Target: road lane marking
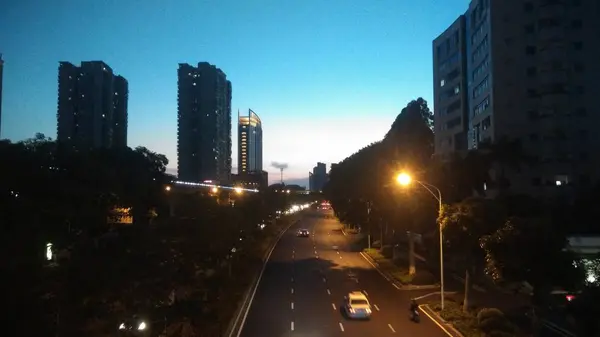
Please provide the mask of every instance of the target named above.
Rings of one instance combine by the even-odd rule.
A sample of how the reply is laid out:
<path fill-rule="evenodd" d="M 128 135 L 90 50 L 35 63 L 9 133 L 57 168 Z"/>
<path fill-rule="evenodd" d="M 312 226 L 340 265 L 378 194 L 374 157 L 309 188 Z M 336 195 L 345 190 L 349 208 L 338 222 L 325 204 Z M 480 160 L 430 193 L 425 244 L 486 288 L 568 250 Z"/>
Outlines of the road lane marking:
<path fill-rule="evenodd" d="M 380 311 L 379 307 L 378 306 L 374 304 L 374 308 L 378 311 Z"/>
<path fill-rule="evenodd" d="M 245 310 L 244 307 L 240 310 L 234 321 L 233 328 L 227 337 L 232 337 L 234 336 L 239 337 L 242 333 L 244 326 L 255 296 L 259 285 L 265 270 L 268 262 L 275 248 L 283 236 L 292 226 L 299 221 L 291 222 L 278 236 L 275 242 L 266 255 L 263 261 L 264 261 L 256 282 L 250 290 L 251 288 L 244 299 Z M 237 327 L 239 321 L 239 329 Z"/>
<path fill-rule="evenodd" d="M 420 311 L 427 315 L 429 319 L 430 319 L 442 330 L 449 336 L 451 337 L 455 335 L 451 333 L 441 324 L 425 310 L 424 309 L 425 305 L 419 305 L 419 307 Z"/>
<path fill-rule="evenodd" d="M 393 333 L 397 333 L 396 332 L 390 323 L 389 325 L 388 323 L 388 326 Z"/>
<path fill-rule="evenodd" d="M 323 278 L 323 282 L 326 282 L 326 278 Z"/>
<path fill-rule="evenodd" d="M 341 331 L 344 332 L 345 331 L 344 328 L 343 324 L 340 322 L 339 325 Z"/>
<path fill-rule="evenodd" d="M 291 302 L 291 308 L 293 311 L 294 307 L 294 302 Z"/>
<path fill-rule="evenodd" d="M 291 282 L 293 283 L 294 282 L 294 278 L 292 276 L 291 278 Z"/>
<path fill-rule="evenodd" d="M 337 252 L 338 256 L 340 253 L 338 250 Z"/>
<path fill-rule="evenodd" d="M 363 293 L 367 296 L 369 296 L 366 290 L 363 290 Z"/>
<path fill-rule="evenodd" d="M 400 287 L 399 287 L 394 283 L 391 284 L 397 289 L 400 290 Z"/>
<path fill-rule="evenodd" d="M 331 295 L 331 293 L 329 289 L 327 289 L 328 296 L 329 295 Z"/>
<path fill-rule="evenodd" d="M 291 288 L 291 294 L 294 294 L 294 288 Z"/>
<path fill-rule="evenodd" d="M 340 256 L 340 259 L 342 259 L 342 256 Z"/>
<path fill-rule="evenodd" d="M 318 254 L 316 250 L 315 249 L 315 254 Z"/>
<path fill-rule="evenodd" d="M 319 259 L 319 257 L 320 256 L 316 255 L 316 258 Z"/>
<path fill-rule="evenodd" d="M 291 331 L 294 331 L 294 323 L 295 322 L 291 321 Z"/>
<path fill-rule="evenodd" d="M 334 303 L 331 303 L 334 311 L 335 309 L 336 311 L 336 307 Z"/>

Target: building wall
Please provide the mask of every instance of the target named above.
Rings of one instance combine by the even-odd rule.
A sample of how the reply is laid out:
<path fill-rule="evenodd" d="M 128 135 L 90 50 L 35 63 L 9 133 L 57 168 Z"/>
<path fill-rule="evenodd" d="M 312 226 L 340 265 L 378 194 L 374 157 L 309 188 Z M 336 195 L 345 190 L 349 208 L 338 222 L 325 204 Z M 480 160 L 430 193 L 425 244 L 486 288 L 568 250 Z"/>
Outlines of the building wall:
<path fill-rule="evenodd" d="M 465 45 L 465 18 L 461 15 L 449 28 L 433 41 L 434 77 L 434 119 L 435 151 L 436 155 L 445 155 L 458 151 L 463 151 L 467 149 L 466 137 L 468 126 L 468 103 L 466 97 L 467 84 L 466 79 L 466 65 L 464 61 Z"/>
<path fill-rule="evenodd" d="M 115 122 L 115 108 L 118 104 L 119 108 L 127 107 L 127 96 L 123 99 L 116 99 L 115 90 L 115 77 L 111 68 L 102 61 L 82 62 L 80 68 L 68 62 L 60 62 L 58 80 L 57 138 L 61 142 L 80 149 L 101 147 L 108 148 L 120 145 L 114 142 Z M 123 117 L 125 121 L 125 128 L 119 129 L 119 141 L 126 140 L 127 129 L 126 116 L 117 118 L 123 123 Z"/>
<path fill-rule="evenodd" d="M 1 140 L 2 132 L 2 96 L 3 78 L 3 70 L 4 62 L 2 58 L 2 54 L 0 52 L 0 138 Z"/>
<path fill-rule="evenodd" d="M 114 83 L 114 97 L 113 136 L 113 146 L 122 148 L 127 147 L 128 113 L 128 82 L 123 76 L 116 76 Z"/>
<path fill-rule="evenodd" d="M 197 67 L 187 64 L 180 64 L 178 71 L 178 179 L 195 182 L 210 180 L 225 183 L 230 181 L 231 173 L 231 83 L 226 79 L 226 75 L 218 68 L 205 62 L 200 62 Z"/>
<path fill-rule="evenodd" d="M 468 147 L 475 150 L 485 141 L 497 142 L 502 139 L 519 140 L 532 163 L 516 168 L 496 167 L 494 174 L 499 175 L 501 171 L 508 179 L 508 192 L 543 196 L 570 196 L 575 188 L 588 186 L 600 179 L 600 156 L 594 155 L 600 152 L 600 134 L 593 132 L 592 126 L 600 123 L 600 115 L 593 98 L 600 96 L 600 88 L 595 82 L 600 70 L 600 46 L 597 42 L 600 23 L 594 16 L 600 11 L 600 2 L 591 0 L 553 1 L 549 0 L 472 0 L 465 14 L 465 34 L 464 59 L 468 84 Z M 441 119 L 439 91 L 433 91 L 436 99 L 436 153 L 445 151 L 437 141 L 446 134 L 438 129 Z M 440 76 L 434 72 L 434 82 L 438 82 Z M 448 30 L 457 26 L 456 21 Z M 434 46 L 434 63 L 436 58 Z M 434 43 L 444 36 L 445 32 Z"/>
<path fill-rule="evenodd" d="M 262 123 L 258 115 L 253 111 L 249 109 L 247 115 L 242 115 L 238 116 L 238 172 L 244 174 L 250 172 L 262 172 L 263 168 L 262 157 Z"/>
<path fill-rule="evenodd" d="M 313 169 L 312 174 L 309 174 L 309 189 L 314 192 L 322 191 L 323 188 L 327 182 L 328 177 L 327 175 L 326 164 L 319 162 Z"/>

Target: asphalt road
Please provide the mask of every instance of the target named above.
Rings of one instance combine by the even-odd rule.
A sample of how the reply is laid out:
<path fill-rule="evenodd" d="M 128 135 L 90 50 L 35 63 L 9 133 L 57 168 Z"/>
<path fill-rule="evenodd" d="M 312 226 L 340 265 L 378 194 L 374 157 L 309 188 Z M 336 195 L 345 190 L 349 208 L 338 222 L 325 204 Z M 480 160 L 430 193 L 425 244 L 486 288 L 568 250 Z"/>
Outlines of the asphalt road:
<path fill-rule="evenodd" d="M 410 298 L 422 295 L 429 291 L 409 291 L 399 290 L 386 280 L 357 252 L 351 252 L 349 238 L 340 231 L 341 225 L 336 220 L 310 215 L 300 221 L 284 234 L 272 254 L 258 287 L 241 332 L 241 337 L 268 337 L 301 336 L 321 337 L 330 336 L 403 336 L 444 337 L 448 335 L 422 313 L 421 323 L 417 324 L 409 320 L 409 313 L 408 309 Z M 359 290 L 365 292 L 374 308 L 370 321 L 354 321 L 346 319 L 341 313 L 340 308 L 344 296 L 350 292 Z M 307 228 L 311 233 L 309 238 L 296 237 L 296 231 L 301 228 Z"/>

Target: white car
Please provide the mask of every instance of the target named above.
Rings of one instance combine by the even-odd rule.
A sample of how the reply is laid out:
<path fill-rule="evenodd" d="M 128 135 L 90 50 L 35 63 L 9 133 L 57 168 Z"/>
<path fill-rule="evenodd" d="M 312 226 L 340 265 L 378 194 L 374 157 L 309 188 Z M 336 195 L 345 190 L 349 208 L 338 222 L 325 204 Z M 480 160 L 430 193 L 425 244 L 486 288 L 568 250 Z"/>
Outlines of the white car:
<path fill-rule="evenodd" d="M 343 304 L 344 311 L 348 318 L 363 319 L 369 319 L 371 315 L 372 311 L 371 306 L 365 294 L 359 291 L 355 291 L 348 294 L 344 299 L 344 306 Z"/>

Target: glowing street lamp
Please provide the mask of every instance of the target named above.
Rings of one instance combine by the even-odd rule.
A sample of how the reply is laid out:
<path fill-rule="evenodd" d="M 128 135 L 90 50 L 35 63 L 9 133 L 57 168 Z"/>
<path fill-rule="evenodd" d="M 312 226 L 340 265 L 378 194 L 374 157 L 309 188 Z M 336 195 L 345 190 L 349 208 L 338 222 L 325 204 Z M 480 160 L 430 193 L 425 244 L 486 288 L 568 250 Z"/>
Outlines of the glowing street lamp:
<path fill-rule="evenodd" d="M 412 179 L 409 174 L 404 173 L 400 173 L 396 178 L 397 183 L 402 186 L 407 186 L 411 184 L 412 180 Z"/>
<path fill-rule="evenodd" d="M 243 193 L 243 189 L 240 187 L 235 187 L 234 190 L 237 194 L 241 194 Z"/>
<path fill-rule="evenodd" d="M 165 188 L 165 192 L 166 190 L 167 192 L 171 190 L 171 186 L 166 186 Z"/>
<path fill-rule="evenodd" d="M 425 189 L 438 201 L 439 205 L 439 212 L 443 211 L 442 210 L 442 198 L 441 191 L 436 186 L 417 180 L 413 180 L 409 174 L 405 173 L 399 173 L 396 178 L 397 183 L 401 186 L 407 187 L 411 185 L 413 181 L 419 184 Z M 441 221 L 439 225 L 440 249 L 440 279 L 441 309 L 444 310 L 444 275 L 443 242 L 443 233 Z"/>
<path fill-rule="evenodd" d="M 217 193 L 218 192 L 218 188 L 215 186 L 214 185 L 211 189 L 212 193 Z"/>

